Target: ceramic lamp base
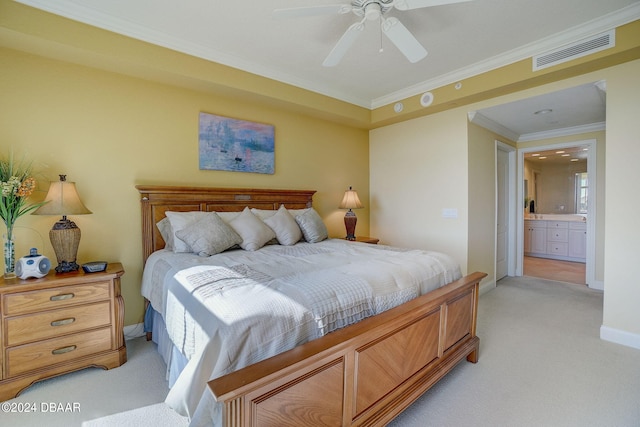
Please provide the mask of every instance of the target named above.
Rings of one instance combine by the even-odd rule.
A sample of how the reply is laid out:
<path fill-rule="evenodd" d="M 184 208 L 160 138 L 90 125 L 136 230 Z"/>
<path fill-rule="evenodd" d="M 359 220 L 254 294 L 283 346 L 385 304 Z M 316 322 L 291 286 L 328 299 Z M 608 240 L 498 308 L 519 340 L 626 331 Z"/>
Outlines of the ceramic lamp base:
<path fill-rule="evenodd" d="M 345 214 L 344 221 L 347 235 L 346 236 L 346 240 L 356 240 L 355 231 L 357 220 L 355 213 L 351 209 Z"/>

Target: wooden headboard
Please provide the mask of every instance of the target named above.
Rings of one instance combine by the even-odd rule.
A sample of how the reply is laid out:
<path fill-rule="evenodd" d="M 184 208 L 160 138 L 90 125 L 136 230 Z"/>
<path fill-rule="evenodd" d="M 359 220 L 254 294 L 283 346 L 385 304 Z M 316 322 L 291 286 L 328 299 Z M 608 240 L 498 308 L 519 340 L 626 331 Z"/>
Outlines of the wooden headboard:
<path fill-rule="evenodd" d="M 181 187 L 169 186 L 137 185 L 136 189 L 141 193 L 143 260 L 145 263 L 150 254 L 157 250 L 164 248 L 165 243 L 157 227 L 156 223 L 165 217 L 165 211 L 185 211 L 228 212 L 241 211 L 247 206 L 251 208 L 270 210 L 276 210 L 283 204 L 290 209 L 299 209 L 312 207 L 312 198 L 315 191 L 307 190 L 242 189 L 236 188 Z"/>

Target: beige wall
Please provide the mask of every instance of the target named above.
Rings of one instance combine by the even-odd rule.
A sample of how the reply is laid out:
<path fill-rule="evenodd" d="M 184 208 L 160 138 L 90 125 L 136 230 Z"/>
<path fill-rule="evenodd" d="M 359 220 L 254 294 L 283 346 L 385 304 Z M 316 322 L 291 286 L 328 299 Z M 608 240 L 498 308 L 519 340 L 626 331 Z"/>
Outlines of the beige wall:
<path fill-rule="evenodd" d="M 140 294 L 142 264 L 140 207 L 135 184 L 158 184 L 239 187 L 317 189 L 314 202 L 333 236 L 344 236 L 343 212 L 337 208 L 345 189 L 352 185 L 365 203 L 365 209 L 358 210 L 358 234 L 369 234 L 368 131 L 308 117 L 251 102 L 245 102 L 43 58 L 7 49 L 0 49 L 0 94 L 0 156 L 6 156 L 10 148 L 29 157 L 42 174 L 39 197 L 44 197 L 49 180 L 57 180 L 60 173 L 67 174 L 69 181 L 75 181 L 83 201 L 94 214 L 70 218 L 83 230 L 77 261 L 103 260 L 123 262 L 126 272 L 122 282 L 126 308 L 126 324 L 141 322 L 143 303 Z M 198 115 L 201 111 L 275 125 L 275 171 L 274 175 L 198 170 Z M 17 256 L 25 255 L 33 245 L 54 261 L 55 256 L 48 238 L 48 231 L 58 218 L 27 216 L 16 222 Z"/>
<path fill-rule="evenodd" d="M 497 200 L 496 187 L 496 140 L 508 145 L 515 146 L 514 142 L 472 123 L 468 123 L 468 145 L 469 159 L 474 159 L 469 161 L 469 224 L 468 271 L 486 271 L 488 275 L 484 282 L 494 284 L 496 276 L 495 268 L 496 250 L 495 245 L 497 229 L 496 224 L 497 220 L 496 209 Z M 489 242 L 495 242 L 491 247 L 486 247 Z M 494 266 L 489 271 L 488 266 Z"/>
<path fill-rule="evenodd" d="M 371 231 L 390 243 L 443 250 L 453 254 L 466 270 L 480 270 L 491 274 L 495 267 L 495 236 L 487 231 L 495 222 L 495 188 L 488 175 L 496 169 L 494 163 L 484 163 L 493 158 L 495 145 L 485 142 L 474 146 L 479 132 L 470 128 L 467 137 L 467 112 L 604 79 L 607 84 L 607 120 L 606 153 L 602 134 L 598 135 L 598 212 L 596 261 L 602 268 L 596 268 L 596 278 L 604 277 L 605 305 L 603 328 L 621 332 L 640 346 L 640 311 L 636 308 L 640 297 L 640 287 L 632 272 L 632 267 L 637 259 L 637 243 L 640 239 L 640 227 L 634 219 L 640 207 L 629 193 L 632 183 L 638 181 L 640 170 L 634 163 L 639 156 L 640 114 L 640 60 L 490 100 L 370 131 L 372 218 Z M 441 218 L 441 208 L 457 206 L 460 218 L 453 220 Z M 580 140 L 592 137 L 588 133 L 574 137 Z M 536 144 L 521 144 L 522 149 Z M 470 255 L 483 250 L 482 256 Z M 483 208 L 477 210 L 478 200 Z"/>

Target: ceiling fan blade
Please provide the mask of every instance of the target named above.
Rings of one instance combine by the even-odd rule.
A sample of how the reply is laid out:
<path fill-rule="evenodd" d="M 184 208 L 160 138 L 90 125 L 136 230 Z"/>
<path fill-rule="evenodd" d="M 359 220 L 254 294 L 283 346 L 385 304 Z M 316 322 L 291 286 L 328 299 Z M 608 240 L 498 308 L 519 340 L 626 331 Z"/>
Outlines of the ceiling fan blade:
<path fill-rule="evenodd" d="M 305 7 L 278 9 L 274 10 L 272 14 L 274 18 L 289 18 L 311 16 L 336 15 L 348 13 L 352 11 L 352 6 L 348 4 L 332 4 L 334 5 L 329 5 Z"/>
<path fill-rule="evenodd" d="M 457 3 L 472 1 L 473 0 L 394 0 L 393 6 L 397 9 L 402 11 L 443 5 Z"/>
<path fill-rule="evenodd" d="M 337 65 L 348 50 L 353 44 L 357 38 L 364 30 L 364 22 L 362 21 L 351 25 L 343 35 L 323 62 L 323 66 L 330 67 Z"/>
<path fill-rule="evenodd" d="M 395 17 L 391 17 L 384 20 L 382 24 L 382 31 L 391 41 L 407 58 L 411 63 L 415 63 L 427 56 L 427 52 L 425 49 L 404 25 Z"/>

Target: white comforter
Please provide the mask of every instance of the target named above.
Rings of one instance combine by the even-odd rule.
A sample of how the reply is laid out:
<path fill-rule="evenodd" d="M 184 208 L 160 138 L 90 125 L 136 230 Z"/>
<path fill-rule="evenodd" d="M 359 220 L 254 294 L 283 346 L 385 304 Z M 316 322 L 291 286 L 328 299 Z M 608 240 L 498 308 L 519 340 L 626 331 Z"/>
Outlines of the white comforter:
<path fill-rule="evenodd" d="M 208 258 L 159 250 L 148 259 L 143 276 L 142 293 L 163 317 L 172 342 L 189 361 L 171 389 L 166 402 L 181 414 L 191 417 L 192 425 L 208 425 L 219 422 L 219 410 L 206 386 L 207 381 L 282 352 L 300 344 L 398 305 L 461 277 L 459 266 L 446 254 L 417 250 L 402 250 L 385 246 L 350 242 L 339 239 L 332 239 L 317 243 L 299 243 L 293 246 L 270 245 L 253 252 L 234 249 Z"/>

